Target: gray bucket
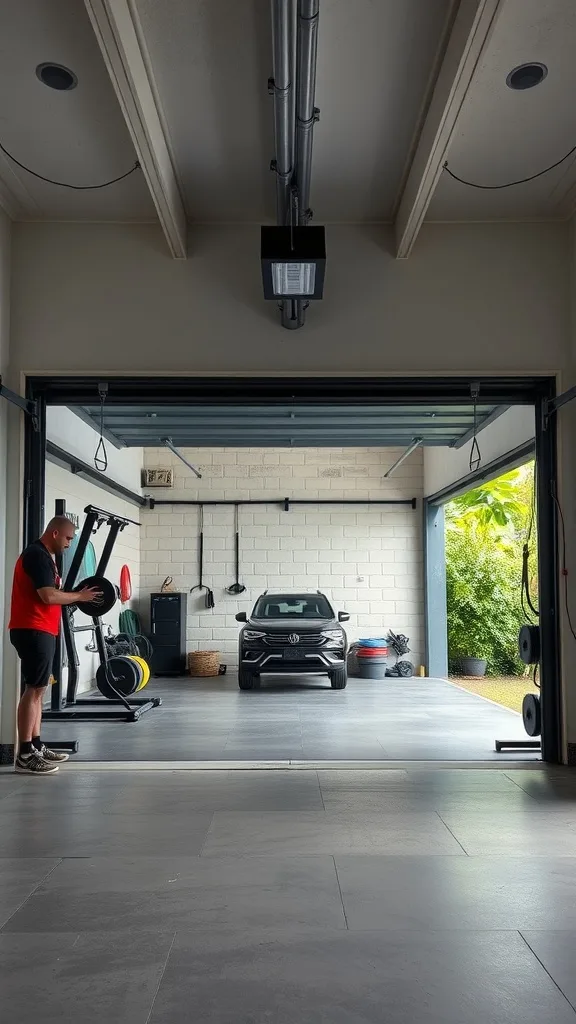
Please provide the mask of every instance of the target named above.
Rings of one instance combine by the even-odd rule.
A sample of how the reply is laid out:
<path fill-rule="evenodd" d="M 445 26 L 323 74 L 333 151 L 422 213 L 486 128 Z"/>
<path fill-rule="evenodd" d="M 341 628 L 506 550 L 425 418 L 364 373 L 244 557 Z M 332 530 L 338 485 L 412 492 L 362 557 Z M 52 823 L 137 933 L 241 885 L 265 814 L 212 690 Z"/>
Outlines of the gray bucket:
<path fill-rule="evenodd" d="M 387 659 L 370 658 L 370 659 L 358 659 L 359 673 L 359 678 L 376 679 L 382 679 L 386 677 Z"/>

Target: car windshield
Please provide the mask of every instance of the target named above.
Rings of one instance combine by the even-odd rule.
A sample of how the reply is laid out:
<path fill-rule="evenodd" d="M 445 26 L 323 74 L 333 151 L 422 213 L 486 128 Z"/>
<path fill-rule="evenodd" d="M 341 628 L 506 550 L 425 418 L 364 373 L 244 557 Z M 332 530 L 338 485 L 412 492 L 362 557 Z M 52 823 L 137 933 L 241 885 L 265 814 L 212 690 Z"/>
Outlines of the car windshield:
<path fill-rule="evenodd" d="M 332 619 L 334 614 L 326 598 L 320 595 L 312 596 L 279 596 L 263 597 L 259 599 L 254 610 L 254 617 L 260 619 Z"/>

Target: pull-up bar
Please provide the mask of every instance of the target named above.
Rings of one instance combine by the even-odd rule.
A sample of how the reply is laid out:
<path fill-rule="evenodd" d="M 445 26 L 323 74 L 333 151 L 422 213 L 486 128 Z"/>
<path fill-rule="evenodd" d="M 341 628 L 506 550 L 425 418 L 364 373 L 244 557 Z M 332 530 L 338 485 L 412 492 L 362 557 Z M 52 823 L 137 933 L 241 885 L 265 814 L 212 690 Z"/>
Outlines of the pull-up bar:
<path fill-rule="evenodd" d="M 198 507 L 221 506 L 251 506 L 282 505 L 286 512 L 290 511 L 291 506 L 320 506 L 333 505 L 358 506 L 362 505 L 375 506 L 409 506 L 415 510 L 417 506 L 417 498 L 397 500 L 371 499 L 293 499 L 286 497 L 281 499 L 214 500 L 187 500 L 181 499 L 173 500 L 148 498 L 150 510 L 160 506 L 194 506 Z"/>

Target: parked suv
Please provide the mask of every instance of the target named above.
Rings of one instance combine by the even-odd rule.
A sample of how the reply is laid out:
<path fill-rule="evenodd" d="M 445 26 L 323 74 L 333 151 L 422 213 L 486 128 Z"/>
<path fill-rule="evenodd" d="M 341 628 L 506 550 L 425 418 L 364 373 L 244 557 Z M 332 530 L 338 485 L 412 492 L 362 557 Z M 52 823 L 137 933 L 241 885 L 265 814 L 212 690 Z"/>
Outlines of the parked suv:
<path fill-rule="evenodd" d="M 347 636 L 341 624 L 351 617 L 345 612 L 335 613 L 325 595 L 318 592 L 309 594 L 262 594 L 249 617 L 243 612 L 236 615 L 237 621 L 244 624 L 239 640 L 239 686 L 241 690 L 252 690 L 256 679 L 262 674 L 272 673 L 305 674 L 328 674 L 333 689 L 345 689 L 347 682 Z"/>

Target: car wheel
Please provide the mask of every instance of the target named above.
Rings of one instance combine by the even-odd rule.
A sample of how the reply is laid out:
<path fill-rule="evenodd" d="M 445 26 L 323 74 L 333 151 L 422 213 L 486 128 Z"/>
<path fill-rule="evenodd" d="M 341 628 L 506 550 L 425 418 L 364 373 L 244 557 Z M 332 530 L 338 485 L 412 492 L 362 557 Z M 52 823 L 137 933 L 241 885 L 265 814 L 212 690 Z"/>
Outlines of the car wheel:
<path fill-rule="evenodd" d="M 238 675 L 238 684 L 240 689 L 246 691 L 254 689 L 254 676 L 250 673 L 244 670 L 240 669 Z"/>
<path fill-rule="evenodd" d="M 346 688 L 347 684 L 347 671 L 344 667 L 343 669 L 338 669 L 330 673 L 331 688 L 340 690 Z"/>

